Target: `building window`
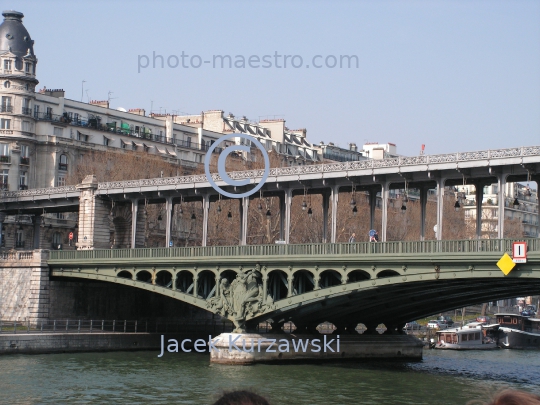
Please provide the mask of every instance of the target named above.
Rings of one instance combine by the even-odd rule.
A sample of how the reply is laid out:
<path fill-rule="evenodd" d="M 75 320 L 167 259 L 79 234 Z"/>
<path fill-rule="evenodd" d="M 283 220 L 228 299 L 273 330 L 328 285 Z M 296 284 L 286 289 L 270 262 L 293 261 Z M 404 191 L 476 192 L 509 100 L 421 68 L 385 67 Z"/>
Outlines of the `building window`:
<path fill-rule="evenodd" d="M 4 70 L 11 70 L 12 68 L 12 61 L 8 59 L 4 59 Z"/>
<path fill-rule="evenodd" d="M 128 145 L 123 141 L 121 139 L 121 147 L 122 149 L 126 149 L 126 145 Z"/>
<path fill-rule="evenodd" d="M 5 143 L 0 143 L 0 162 L 3 163 L 10 163 L 10 156 L 9 145 Z"/>
<path fill-rule="evenodd" d="M 35 118 L 39 118 L 39 105 L 34 105 L 34 116 Z"/>
<path fill-rule="evenodd" d="M 66 185 L 66 183 L 65 176 L 58 176 L 57 183 L 57 187 L 62 187 Z"/>
<path fill-rule="evenodd" d="M 45 118 L 48 119 L 52 119 L 52 117 L 53 111 L 51 107 L 47 107 L 46 110 L 46 114 Z"/>
<path fill-rule="evenodd" d="M 77 140 L 84 142 L 88 142 L 88 135 L 83 134 L 79 132 L 77 132 Z"/>
<path fill-rule="evenodd" d="M 59 137 L 63 136 L 63 128 L 58 127 L 54 127 L 53 130 L 54 136 L 59 136 Z"/>
<path fill-rule="evenodd" d="M 21 145 L 21 164 L 28 165 L 29 163 L 29 146 L 25 145 Z"/>
<path fill-rule="evenodd" d="M 58 219 L 65 220 L 66 218 L 66 214 L 62 212 L 58 212 L 57 214 L 56 212 L 56 218 Z"/>
<path fill-rule="evenodd" d="M 31 73 L 32 71 L 32 64 L 28 62 L 25 62 L 25 72 L 27 73 Z"/>
<path fill-rule="evenodd" d="M 31 123 L 28 121 L 22 121 L 22 125 L 21 127 L 22 131 L 29 132 L 31 132 Z"/>
<path fill-rule="evenodd" d="M 191 147 L 191 137 L 187 137 L 186 141 L 186 145 L 188 148 Z"/>
<path fill-rule="evenodd" d="M 9 119 L 0 119 L 0 127 L 1 129 L 5 129 L 7 130 L 11 129 L 11 120 Z"/>
<path fill-rule="evenodd" d="M 61 154 L 59 160 L 59 170 L 68 170 L 68 160 L 66 155 L 65 154 Z"/>
<path fill-rule="evenodd" d="M 12 97 L 4 96 L 2 96 L 1 112 L 13 112 L 12 103 Z"/>
<path fill-rule="evenodd" d="M 19 229 L 18 229 L 16 233 L 16 248 L 24 248 L 24 235 L 23 230 Z"/>
<path fill-rule="evenodd" d="M 4 87 L 6 88 L 10 88 L 10 83 L 9 81 L 5 81 L 4 83 Z"/>
<path fill-rule="evenodd" d="M 2 190 L 8 190 L 8 186 L 9 170 L 7 169 L 3 169 L 0 173 L 0 186 Z"/>
<path fill-rule="evenodd" d="M 103 139 L 103 145 L 105 146 L 109 146 L 110 144 L 111 139 L 110 141 L 110 139 L 104 136 Z"/>
<path fill-rule="evenodd" d="M 28 182 L 27 184 L 28 179 L 28 175 L 27 171 L 21 171 L 20 174 L 19 189 L 22 190 L 26 190 L 28 187 Z"/>
<path fill-rule="evenodd" d="M 31 115 L 30 99 L 29 98 L 25 98 L 23 99 L 22 114 L 27 115 Z"/>
<path fill-rule="evenodd" d="M 58 249 L 61 248 L 62 242 L 62 235 L 60 232 L 56 232 L 53 234 L 53 238 L 52 243 L 54 249 Z"/>

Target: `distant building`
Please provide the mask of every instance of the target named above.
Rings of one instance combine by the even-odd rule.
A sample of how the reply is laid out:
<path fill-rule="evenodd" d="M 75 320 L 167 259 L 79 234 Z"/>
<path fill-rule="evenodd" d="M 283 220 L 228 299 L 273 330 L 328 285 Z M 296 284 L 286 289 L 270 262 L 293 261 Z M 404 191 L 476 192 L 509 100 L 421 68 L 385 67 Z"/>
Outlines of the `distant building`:
<path fill-rule="evenodd" d="M 521 227 L 522 236 L 534 238 L 539 237 L 538 190 L 531 189 L 529 185 L 523 185 L 519 183 L 507 183 L 504 190 L 505 198 L 501 203 L 498 199 L 498 185 L 494 184 L 484 187 L 484 192 L 482 204 L 482 236 L 488 238 L 496 238 L 498 230 L 498 208 L 500 203 L 504 204 L 504 213 L 505 219 L 510 219 L 517 220 Z M 465 216 L 468 221 L 474 222 L 476 219 L 476 197 L 475 193 L 476 189 L 474 185 L 457 186 L 458 193 L 462 196 L 462 206 L 465 211 Z"/>
<path fill-rule="evenodd" d="M 249 121 L 245 116 L 238 120 L 232 113 L 225 116 L 223 110 L 211 110 L 197 115 L 175 116 L 174 121 L 197 128 L 202 128 L 227 134 L 234 133 L 250 135 L 258 140 L 268 152 L 274 152 L 281 157 L 283 165 L 301 165 L 317 163 L 325 160 L 340 161 L 353 161 L 365 159 L 362 153 L 356 150 L 356 145 L 352 143 L 350 149 L 345 149 L 330 143 L 326 145 L 322 142 L 318 146 L 308 141 L 306 129 L 291 130 L 286 127 L 284 118 L 262 119 L 258 122 Z"/>

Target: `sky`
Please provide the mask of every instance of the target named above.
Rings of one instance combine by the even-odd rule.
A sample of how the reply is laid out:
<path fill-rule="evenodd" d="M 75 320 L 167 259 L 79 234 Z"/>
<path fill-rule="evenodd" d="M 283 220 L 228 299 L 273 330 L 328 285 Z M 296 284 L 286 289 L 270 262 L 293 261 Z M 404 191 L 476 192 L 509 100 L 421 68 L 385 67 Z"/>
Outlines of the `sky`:
<path fill-rule="evenodd" d="M 110 97 L 111 108 L 141 108 L 158 113 L 198 113 L 209 110 L 220 110 L 255 121 L 266 118 L 283 118 L 290 129 L 307 128 L 307 138 L 311 143 L 332 142 L 346 148 L 351 141 L 361 146 L 364 142 L 396 143 L 398 154 L 416 156 L 425 143 L 425 154 L 434 154 L 535 145 L 540 145 L 540 1 L 534 1 L 308 1 L 104 1 L 45 1 L 6 0 L 2 9 L 14 9 L 25 14 L 24 23 L 35 43 L 39 87 L 64 88 L 67 98 L 78 100 L 104 100 Z M 230 55 L 233 67 L 222 67 L 216 55 Z"/>

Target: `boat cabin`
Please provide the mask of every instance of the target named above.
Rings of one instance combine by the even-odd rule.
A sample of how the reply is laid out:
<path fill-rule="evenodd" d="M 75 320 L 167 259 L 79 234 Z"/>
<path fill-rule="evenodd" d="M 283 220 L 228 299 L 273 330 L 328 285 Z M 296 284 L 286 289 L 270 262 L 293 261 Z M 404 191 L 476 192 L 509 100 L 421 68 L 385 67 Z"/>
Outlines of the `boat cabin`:
<path fill-rule="evenodd" d="M 517 314 L 504 313 L 500 313 L 495 315 L 497 319 L 497 323 L 502 327 L 505 327 L 532 333 L 540 333 L 540 319 L 527 317 Z"/>
<path fill-rule="evenodd" d="M 454 344 L 458 344 L 466 342 L 470 342 L 471 343 L 475 342 L 477 343 L 482 341 L 483 335 L 481 330 L 477 329 L 476 330 L 472 329 L 469 330 L 465 329 L 451 332 L 439 332 L 439 341 L 442 342 Z"/>

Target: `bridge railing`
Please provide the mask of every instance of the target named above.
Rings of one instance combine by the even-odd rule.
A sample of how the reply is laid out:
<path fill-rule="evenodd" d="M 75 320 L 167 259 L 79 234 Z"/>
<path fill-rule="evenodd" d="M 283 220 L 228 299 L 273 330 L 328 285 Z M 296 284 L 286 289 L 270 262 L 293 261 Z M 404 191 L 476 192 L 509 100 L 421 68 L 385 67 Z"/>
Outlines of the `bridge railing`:
<path fill-rule="evenodd" d="M 26 322 L 0 320 L 0 334 L 41 333 L 172 333 L 187 332 L 191 333 L 198 332 L 203 333 L 208 333 L 216 335 L 223 332 L 230 332 L 235 328 L 231 321 L 225 319 L 219 320 L 188 320 L 184 321 L 178 320 L 167 321 L 145 320 L 103 320 L 81 319 L 62 319 L 60 320 L 40 320 L 36 322 L 24 321 Z"/>
<path fill-rule="evenodd" d="M 359 255 L 404 254 L 458 253 L 477 252 L 510 252 L 515 239 L 474 239 L 476 240 L 410 241 L 343 243 L 288 244 L 233 246 L 184 247 L 158 248 L 114 249 L 66 251 L 50 251 L 50 260 L 121 259 L 184 257 L 277 256 L 307 255 L 311 256 L 334 255 Z M 520 241 L 527 241 L 528 251 L 540 251 L 540 239 L 534 238 L 532 239 L 520 239 Z"/>

